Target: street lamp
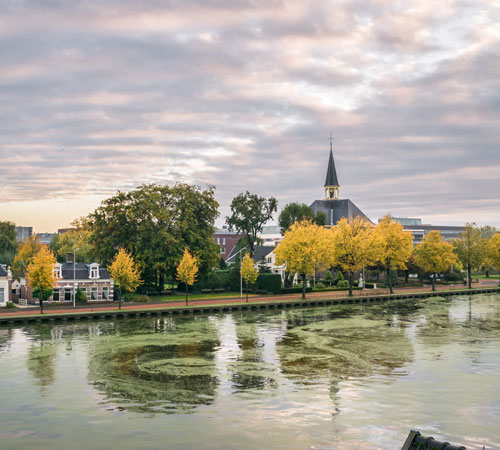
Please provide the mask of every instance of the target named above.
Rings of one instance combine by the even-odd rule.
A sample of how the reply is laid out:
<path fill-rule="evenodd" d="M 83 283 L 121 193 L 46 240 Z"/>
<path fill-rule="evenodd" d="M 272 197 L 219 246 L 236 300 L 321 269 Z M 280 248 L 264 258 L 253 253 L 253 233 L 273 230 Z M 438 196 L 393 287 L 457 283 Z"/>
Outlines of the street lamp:
<path fill-rule="evenodd" d="M 76 308 L 76 251 L 80 249 L 79 248 L 75 248 L 73 251 L 73 308 Z"/>
<path fill-rule="evenodd" d="M 243 297 L 242 290 L 242 282 L 241 265 L 241 257 L 240 259 L 240 299 L 244 298 Z M 247 249 L 247 247 L 244 247 L 241 249 L 230 258 L 231 259 L 235 258 L 238 254 L 239 255 L 242 251 Z M 228 260 L 226 262 L 230 260 L 228 258 Z"/>

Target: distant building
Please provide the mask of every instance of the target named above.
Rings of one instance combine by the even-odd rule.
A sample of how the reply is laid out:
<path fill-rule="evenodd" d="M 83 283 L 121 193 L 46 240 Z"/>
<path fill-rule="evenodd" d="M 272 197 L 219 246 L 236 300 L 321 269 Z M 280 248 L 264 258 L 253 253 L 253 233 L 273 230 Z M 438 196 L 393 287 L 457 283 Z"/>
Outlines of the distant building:
<path fill-rule="evenodd" d="M 17 241 L 20 242 L 27 240 L 33 233 L 33 227 L 16 226 L 15 228 Z"/>
<path fill-rule="evenodd" d="M 310 205 L 315 215 L 320 211 L 326 214 L 326 224 L 333 227 L 342 218 L 361 217 L 370 222 L 372 221 L 349 199 L 340 199 L 340 187 L 336 172 L 332 148 L 331 137 L 330 144 L 330 152 L 326 178 L 324 186 L 324 190 L 325 200 L 316 200 Z"/>
<path fill-rule="evenodd" d="M 9 268 L 5 265 L 0 264 L 0 307 L 5 307 L 7 304 L 7 302 L 11 302 L 12 282 L 12 275 Z"/>
<path fill-rule="evenodd" d="M 279 225 L 271 225 L 269 226 L 263 226 L 262 231 L 258 234 L 258 238 L 261 242 L 263 246 L 267 246 L 272 245 L 277 246 L 283 238 L 282 233 L 281 235 L 282 229 Z"/>
<path fill-rule="evenodd" d="M 57 234 L 64 234 L 69 232 L 74 231 L 77 229 L 75 228 L 60 228 L 62 229 L 58 229 Z"/>
<path fill-rule="evenodd" d="M 445 241 L 449 242 L 453 239 L 458 238 L 464 230 L 464 226 L 447 226 L 426 224 L 422 224 L 422 219 L 418 218 L 392 217 L 392 219 L 403 225 L 403 229 L 411 232 L 414 240 L 414 245 L 421 243 L 422 239 L 431 231 L 439 231 L 439 232 Z"/>
<path fill-rule="evenodd" d="M 37 233 L 36 235 L 38 238 L 40 243 L 42 244 L 49 245 L 51 241 L 52 238 L 58 234 L 56 233 Z"/>
<path fill-rule="evenodd" d="M 213 234 L 213 238 L 216 243 L 219 247 L 219 253 L 222 259 L 226 261 L 235 247 L 238 242 L 243 236 L 243 234 L 231 231 L 224 227 Z"/>

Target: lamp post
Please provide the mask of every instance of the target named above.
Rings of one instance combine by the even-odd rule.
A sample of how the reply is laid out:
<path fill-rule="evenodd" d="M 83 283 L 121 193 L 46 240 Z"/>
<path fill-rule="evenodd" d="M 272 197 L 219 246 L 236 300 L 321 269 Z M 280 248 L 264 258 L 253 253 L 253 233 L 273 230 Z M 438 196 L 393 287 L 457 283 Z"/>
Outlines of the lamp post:
<path fill-rule="evenodd" d="M 76 308 L 76 251 L 80 249 L 79 248 L 75 248 L 73 251 L 73 308 Z"/>
<path fill-rule="evenodd" d="M 241 265 L 241 257 L 240 260 L 240 298 L 243 298 L 242 289 L 242 282 Z M 234 258 L 242 252 L 242 251 L 247 249 L 247 247 L 245 246 L 237 252 L 230 258 L 225 262 L 229 261 L 229 259 L 233 259 Z"/>

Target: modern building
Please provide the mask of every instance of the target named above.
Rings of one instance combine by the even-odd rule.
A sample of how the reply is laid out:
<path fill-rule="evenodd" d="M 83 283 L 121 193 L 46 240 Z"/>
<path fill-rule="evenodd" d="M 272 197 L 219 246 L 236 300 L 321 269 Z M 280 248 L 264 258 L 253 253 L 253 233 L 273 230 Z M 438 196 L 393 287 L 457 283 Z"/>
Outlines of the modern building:
<path fill-rule="evenodd" d="M 42 244 L 49 245 L 53 237 L 57 235 L 57 233 L 36 233 L 36 235 L 38 238 L 40 243 Z"/>
<path fill-rule="evenodd" d="M 238 242 L 243 236 L 243 234 L 231 231 L 229 231 L 225 226 L 213 234 L 213 238 L 219 247 L 219 253 L 222 259 L 226 261 L 235 247 Z"/>
<path fill-rule="evenodd" d="M 0 264 L 0 307 L 5 307 L 7 304 L 7 302 L 11 302 L 12 282 L 12 275 L 9 268 L 5 265 Z"/>
<path fill-rule="evenodd" d="M 350 218 L 359 216 L 371 222 L 371 221 L 350 199 L 340 199 L 340 186 L 336 172 L 332 148 L 332 137 L 330 140 L 330 152 L 328 165 L 324 187 L 324 200 L 316 200 L 310 205 L 315 215 L 320 211 L 326 214 L 326 224 L 333 227 L 342 218 Z"/>
<path fill-rule="evenodd" d="M 418 218 L 392 217 L 392 219 L 403 225 L 403 228 L 412 234 L 414 241 L 414 245 L 421 243 L 421 242 L 425 235 L 432 231 L 439 231 L 445 241 L 449 242 L 453 239 L 458 238 L 464 230 L 464 226 L 448 226 L 440 225 L 422 224 L 422 219 Z"/>
<path fill-rule="evenodd" d="M 283 238 L 282 232 L 282 228 L 278 225 L 271 225 L 269 226 L 263 226 L 261 231 L 258 235 L 259 242 L 264 246 L 272 245 L 276 247 Z"/>
<path fill-rule="evenodd" d="M 17 240 L 19 242 L 27 240 L 33 233 L 33 227 L 16 226 L 15 228 Z"/>

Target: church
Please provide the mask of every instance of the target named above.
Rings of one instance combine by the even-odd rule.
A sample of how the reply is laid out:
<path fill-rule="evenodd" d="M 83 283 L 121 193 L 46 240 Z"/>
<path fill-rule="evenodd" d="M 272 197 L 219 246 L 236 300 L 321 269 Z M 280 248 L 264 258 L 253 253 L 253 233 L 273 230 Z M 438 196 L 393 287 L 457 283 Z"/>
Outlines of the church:
<path fill-rule="evenodd" d="M 320 211 L 325 213 L 327 221 L 326 224 L 330 226 L 335 225 L 342 217 L 349 218 L 359 216 L 370 222 L 372 221 L 349 199 L 340 199 L 340 186 L 337 175 L 333 156 L 332 143 L 332 136 L 330 139 L 330 150 L 329 159 L 324 188 L 324 200 L 315 200 L 310 206 L 315 214 Z"/>

